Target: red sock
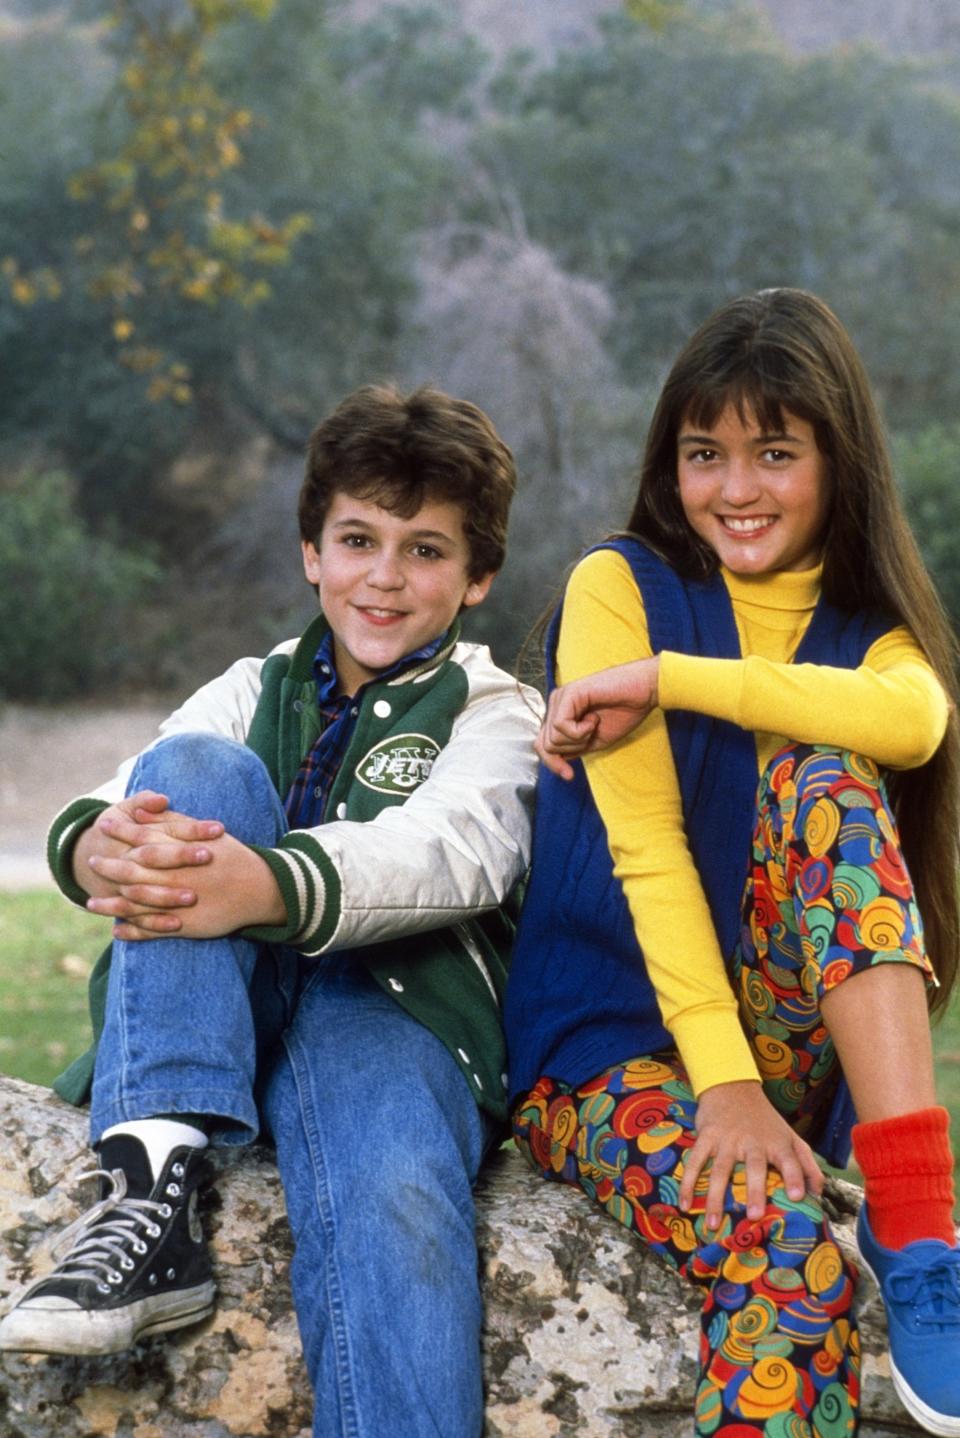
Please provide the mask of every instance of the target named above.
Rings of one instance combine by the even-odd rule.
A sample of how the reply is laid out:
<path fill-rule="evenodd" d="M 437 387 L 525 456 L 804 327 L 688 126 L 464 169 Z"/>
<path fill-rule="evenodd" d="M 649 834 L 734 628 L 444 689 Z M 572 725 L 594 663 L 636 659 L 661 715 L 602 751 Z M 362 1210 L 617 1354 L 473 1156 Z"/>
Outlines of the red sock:
<path fill-rule="evenodd" d="M 943 1107 L 933 1107 L 889 1119 L 855 1125 L 852 1134 L 854 1156 L 863 1173 L 871 1229 L 880 1245 L 897 1250 L 918 1239 L 940 1239 L 952 1247 L 956 1244 L 954 1221 L 953 1157 L 949 1137 L 949 1115 Z"/>

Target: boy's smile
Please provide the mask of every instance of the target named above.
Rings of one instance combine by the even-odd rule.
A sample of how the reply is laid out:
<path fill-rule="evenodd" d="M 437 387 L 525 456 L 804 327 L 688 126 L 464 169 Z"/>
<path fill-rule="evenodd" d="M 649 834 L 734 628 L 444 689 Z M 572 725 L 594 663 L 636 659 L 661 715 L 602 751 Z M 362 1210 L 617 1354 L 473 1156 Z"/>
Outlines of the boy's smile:
<path fill-rule="evenodd" d="M 335 656 L 341 691 L 352 695 L 366 682 L 444 632 L 462 608 L 475 606 L 486 597 L 493 574 L 470 580 L 470 548 L 464 532 L 462 506 L 449 500 L 426 501 L 412 518 L 403 518 L 373 502 L 339 491 L 334 495 L 324 522 L 319 549 L 311 542 L 302 543 L 305 573 L 309 582 L 318 586 L 320 606 L 333 632 Z"/>

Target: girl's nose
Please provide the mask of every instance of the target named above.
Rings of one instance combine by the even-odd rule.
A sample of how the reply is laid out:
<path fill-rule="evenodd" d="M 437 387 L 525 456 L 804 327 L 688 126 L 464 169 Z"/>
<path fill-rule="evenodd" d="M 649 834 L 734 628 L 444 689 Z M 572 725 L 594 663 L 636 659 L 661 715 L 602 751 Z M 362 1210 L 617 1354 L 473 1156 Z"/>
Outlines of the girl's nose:
<path fill-rule="evenodd" d="M 724 470 L 721 492 L 721 496 L 724 502 L 739 506 L 751 503 L 759 497 L 761 487 L 753 466 L 748 460 L 732 457 Z"/>

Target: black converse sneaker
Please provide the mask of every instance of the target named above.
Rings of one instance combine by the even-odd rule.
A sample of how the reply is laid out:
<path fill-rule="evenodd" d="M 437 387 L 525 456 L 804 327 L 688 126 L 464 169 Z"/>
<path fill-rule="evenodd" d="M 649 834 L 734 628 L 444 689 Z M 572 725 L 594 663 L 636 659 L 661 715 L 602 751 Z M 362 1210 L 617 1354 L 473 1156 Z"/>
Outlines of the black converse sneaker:
<path fill-rule="evenodd" d="M 32 1283 L 0 1322 L 0 1349 L 57 1354 L 103 1355 L 123 1351 L 149 1335 L 195 1323 L 213 1312 L 215 1290 L 209 1257 L 197 1214 L 197 1185 L 204 1150 L 187 1146 L 173 1148 L 155 1182 L 147 1152 L 140 1140 L 126 1133 L 104 1139 L 97 1150 L 101 1167 L 87 1176 L 101 1178 L 100 1200 L 61 1235 L 53 1251 L 60 1260 L 51 1274 Z"/>

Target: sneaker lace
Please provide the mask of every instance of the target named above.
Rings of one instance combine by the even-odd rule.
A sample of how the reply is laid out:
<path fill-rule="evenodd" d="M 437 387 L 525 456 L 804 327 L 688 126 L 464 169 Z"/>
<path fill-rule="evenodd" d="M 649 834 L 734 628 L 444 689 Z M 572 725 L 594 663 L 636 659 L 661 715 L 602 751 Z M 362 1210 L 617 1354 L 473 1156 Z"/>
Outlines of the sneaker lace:
<path fill-rule="evenodd" d="M 960 1326 L 960 1249 L 953 1249 L 932 1263 L 917 1264 L 911 1271 L 892 1275 L 889 1282 L 891 1296 L 895 1301 L 911 1306 L 917 1323 L 942 1327 Z"/>
<path fill-rule="evenodd" d="M 53 1271 L 39 1279 L 27 1290 L 28 1294 L 51 1279 L 77 1281 L 94 1280 L 101 1292 L 106 1293 L 123 1283 L 124 1274 L 132 1271 L 136 1265 L 130 1251 L 141 1257 L 149 1250 L 144 1238 L 157 1239 L 162 1231 L 155 1218 L 168 1219 L 173 1211 L 168 1203 L 150 1199 L 129 1197 L 127 1190 L 127 1178 L 122 1169 L 107 1170 L 95 1169 L 77 1176 L 78 1183 L 91 1178 L 107 1178 L 112 1184 L 111 1192 L 96 1203 L 63 1231 L 52 1246 L 51 1253 L 57 1264 Z"/>

